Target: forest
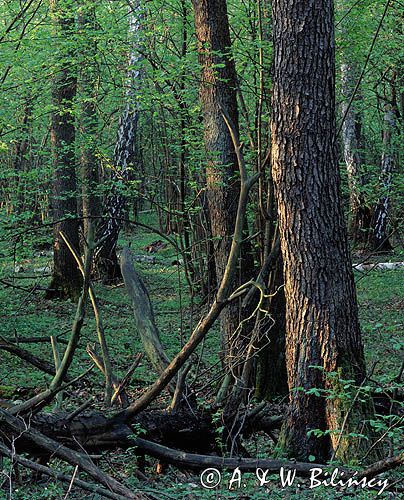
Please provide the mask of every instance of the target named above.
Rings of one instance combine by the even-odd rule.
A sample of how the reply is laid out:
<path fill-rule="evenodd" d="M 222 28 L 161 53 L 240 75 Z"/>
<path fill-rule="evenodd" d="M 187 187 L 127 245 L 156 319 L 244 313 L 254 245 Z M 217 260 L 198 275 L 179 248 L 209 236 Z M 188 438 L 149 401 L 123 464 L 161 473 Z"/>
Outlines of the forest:
<path fill-rule="evenodd" d="M 403 2 L 397 0 L 0 0 L 0 500 L 79 499 L 84 494 L 93 499 L 335 499 L 404 498 L 403 213 L 402 135 L 404 111 Z"/>

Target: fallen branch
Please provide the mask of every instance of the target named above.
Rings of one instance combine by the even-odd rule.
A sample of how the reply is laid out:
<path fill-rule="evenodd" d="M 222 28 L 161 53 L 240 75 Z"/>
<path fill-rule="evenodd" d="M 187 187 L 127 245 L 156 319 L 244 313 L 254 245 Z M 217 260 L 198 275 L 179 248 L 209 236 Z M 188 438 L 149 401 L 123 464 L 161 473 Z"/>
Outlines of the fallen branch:
<path fill-rule="evenodd" d="M 400 466 L 404 464 L 404 450 L 402 452 L 395 456 L 384 459 L 377 462 L 369 466 L 357 476 L 359 479 L 365 477 L 370 479 L 382 473 L 392 469 Z"/>
<path fill-rule="evenodd" d="M 13 343 L 10 342 L 2 337 L 0 337 L 0 349 L 8 352 L 16 356 L 34 366 L 45 373 L 54 376 L 55 374 L 55 369 L 53 365 L 22 348 Z M 49 338 L 47 340 L 49 343 Z"/>
<path fill-rule="evenodd" d="M 134 313 L 135 324 L 147 357 L 155 370 L 160 374 L 169 365 L 169 360 L 165 353 L 163 345 L 161 344 L 160 335 L 155 320 L 153 309 L 148 292 L 141 279 L 135 271 L 132 261 L 132 256 L 129 248 L 125 247 L 122 251 L 120 261 L 121 271 Z"/>
<path fill-rule="evenodd" d="M 26 401 L 14 406 L 9 410 L 10 414 L 15 415 L 19 414 L 20 416 L 25 413 L 30 412 L 31 414 L 39 411 L 45 405 L 47 401 L 51 401 L 58 393 L 66 389 L 80 380 L 86 376 L 90 372 L 91 372 L 94 366 L 92 365 L 83 373 L 77 377 L 64 384 L 62 384 L 54 389 L 49 388 L 34 396 Z"/>
<path fill-rule="evenodd" d="M 138 448 L 149 455 L 162 460 L 177 467 L 182 467 L 197 470 L 203 470 L 207 468 L 215 468 L 225 470 L 234 470 L 239 467 L 240 471 L 249 472 L 254 472 L 259 468 L 269 472 L 278 472 L 282 468 L 295 471 L 297 476 L 304 477 L 310 477 L 313 468 L 317 468 L 322 470 L 324 474 L 316 476 L 322 478 L 329 477 L 329 470 L 336 467 L 332 465 L 301 462 L 255 458 L 228 458 L 217 456 L 193 454 L 173 449 L 141 438 L 136 438 L 135 443 Z M 338 468 L 340 472 L 344 472 L 346 480 L 351 476 L 358 480 L 366 477 L 368 480 L 387 471 L 400 466 L 404 464 L 404 452 L 393 457 L 385 459 L 371 465 L 360 473 L 351 469 L 340 466 Z"/>
<path fill-rule="evenodd" d="M 17 345 L 21 343 L 49 343 L 49 336 L 35 336 L 31 337 L 17 337 L 13 342 L 13 344 Z M 55 336 L 53 336 L 57 339 L 58 343 L 64 344 L 68 344 L 67 340 L 63 339 L 60 334 Z"/>
<path fill-rule="evenodd" d="M 135 499 L 140 498 L 112 477 L 106 474 L 93 463 L 90 459 L 46 436 L 37 430 L 30 427 L 21 419 L 15 417 L 8 412 L 0 409 L 0 421 L 16 433 L 18 437 L 15 442 L 22 438 L 31 441 L 40 448 L 46 451 L 52 456 L 56 456 L 74 466 L 78 465 L 84 471 L 90 475 L 94 479 L 116 493 L 125 497 Z"/>
<path fill-rule="evenodd" d="M 117 387 L 115 387 L 115 391 L 113 395 L 111 401 L 112 405 L 117 398 L 122 398 L 126 387 L 128 385 L 133 374 L 139 365 L 143 357 L 143 353 L 138 353 L 135 358 L 133 363 Z"/>
<path fill-rule="evenodd" d="M 389 262 L 387 263 L 368 263 L 354 264 L 353 267 L 356 270 L 362 272 L 376 270 L 393 270 L 398 269 L 404 267 L 404 262 Z"/>
<path fill-rule="evenodd" d="M 204 455 L 188 453 L 170 448 L 138 437 L 134 442 L 139 449 L 149 455 L 162 460 L 177 467 L 182 467 L 197 470 L 203 470 L 207 468 L 216 468 L 226 470 L 233 470 L 238 467 L 240 471 L 249 472 L 254 472 L 259 468 L 273 472 L 277 472 L 282 468 L 296 470 L 297 475 L 303 477 L 309 477 L 313 468 L 319 468 L 326 472 L 331 466 L 322 464 L 265 459 L 251 458 L 241 458 L 237 457 L 231 458 L 209 455 Z M 347 472 L 350 470 L 340 467 L 341 471 Z"/>
<path fill-rule="evenodd" d="M 87 353 L 105 378 L 106 375 L 105 370 L 105 365 L 102 358 L 98 354 L 90 345 L 87 345 L 86 350 Z M 126 394 L 122 389 L 120 392 L 119 402 L 125 409 L 129 404 L 129 400 Z M 115 394 L 119 390 L 120 384 L 119 382 L 113 374 L 111 374 L 111 380 L 113 390 L 114 388 Z M 110 405 L 115 401 L 116 397 L 115 396 L 113 400 L 111 397 Z"/>
<path fill-rule="evenodd" d="M 106 498 L 109 498 L 113 500 L 127 500 L 126 496 L 119 495 L 101 487 L 76 478 L 72 482 L 72 478 L 66 475 L 49 467 L 45 466 L 14 453 L 3 444 L 0 441 L 0 455 L 10 458 L 13 462 L 40 473 L 66 483 L 71 484 L 76 487 L 94 493 L 96 493 Z M 138 498 L 142 498 L 139 494 Z"/>

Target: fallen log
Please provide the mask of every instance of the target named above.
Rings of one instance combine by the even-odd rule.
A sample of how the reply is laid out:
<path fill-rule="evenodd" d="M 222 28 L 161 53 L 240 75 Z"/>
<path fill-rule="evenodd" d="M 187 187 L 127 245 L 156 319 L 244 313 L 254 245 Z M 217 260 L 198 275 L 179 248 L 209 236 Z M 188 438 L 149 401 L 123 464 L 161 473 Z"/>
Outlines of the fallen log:
<path fill-rule="evenodd" d="M 211 418 L 209 414 L 202 414 L 197 417 L 191 412 L 180 411 L 174 414 L 154 409 L 149 411 L 145 411 L 135 417 L 129 425 L 119 420 L 117 421 L 100 411 L 86 411 L 71 419 L 71 412 L 41 413 L 36 415 L 32 420 L 32 425 L 45 435 L 68 446 L 75 447 L 79 444 L 89 453 L 97 453 L 103 450 L 133 447 L 133 436 L 140 433 L 143 437 L 164 443 L 169 446 L 178 447 L 191 451 L 197 450 L 203 453 L 210 453 L 217 449 L 216 438 L 215 434 L 212 430 Z M 31 448 L 26 450 L 35 453 L 35 449 Z M 23 445 L 29 446 L 28 442 Z"/>
<path fill-rule="evenodd" d="M 143 452 L 149 455 L 162 460 L 169 464 L 188 469 L 199 470 L 203 470 L 209 468 L 216 468 L 222 470 L 234 470 L 239 467 L 240 471 L 249 472 L 255 472 L 258 468 L 272 472 L 278 472 L 281 468 L 296 470 L 296 474 L 301 477 L 309 477 L 313 468 L 323 469 L 324 473 L 331 467 L 329 465 L 323 464 L 256 458 L 244 458 L 236 457 L 228 458 L 219 456 L 194 454 L 170 448 L 138 437 L 134 442 L 137 448 Z M 339 467 L 340 471 L 349 472 L 348 468 Z"/>
<path fill-rule="evenodd" d="M 125 497 L 134 499 L 139 498 L 127 488 L 112 477 L 102 471 L 88 458 L 50 438 L 43 434 L 30 423 L 28 424 L 21 419 L 12 415 L 6 411 L 0 409 L 0 421 L 2 424 L 2 430 L 8 428 L 11 435 L 11 441 L 15 444 L 18 440 L 22 438 L 34 444 L 40 449 L 45 450 L 51 456 L 55 456 L 65 461 L 74 466 L 78 465 L 81 469 L 90 475 L 93 479 L 102 484 L 114 492 Z"/>
<path fill-rule="evenodd" d="M 404 262 L 388 262 L 386 263 L 366 263 L 354 264 L 353 267 L 356 271 L 358 271 L 362 272 L 376 270 L 392 270 L 399 269 L 403 267 L 404 267 Z"/>

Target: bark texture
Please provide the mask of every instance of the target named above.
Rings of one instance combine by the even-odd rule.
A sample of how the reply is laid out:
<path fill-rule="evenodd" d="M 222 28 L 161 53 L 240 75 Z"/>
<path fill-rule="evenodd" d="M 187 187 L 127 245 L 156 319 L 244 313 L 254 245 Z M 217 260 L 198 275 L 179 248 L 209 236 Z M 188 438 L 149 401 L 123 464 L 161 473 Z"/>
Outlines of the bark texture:
<path fill-rule="evenodd" d="M 201 72 L 200 101 L 202 106 L 204 122 L 204 135 L 207 158 L 206 180 L 207 184 L 207 197 L 213 242 L 216 273 L 218 283 L 224 275 L 235 226 L 237 207 L 240 190 L 237 159 L 231 135 L 222 114 L 227 114 L 238 136 L 239 124 L 236 93 L 236 74 L 234 62 L 230 54 L 231 44 L 226 0 L 194 0 L 195 29 L 198 42 L 198 49 Z M 232 338 L 240 321 L 239 304 L 235 301 L 221 313 L 222 346 L 222 356 L 225 365 L 229 365 L 237 354 L 236 350 L 237 338 Z M 234 285 L 251 278 L 253 264 L 247 246 L 243 245 L 240 258 L 240 265 Z"/>
<path fill-rule="evenodd" d="M 373 216 L 373 224 L 372 247 L 374 251 L 390 251 L 392 248 L 389 238 L 388 229 L 388 218 L 390 207 L 390 198 L 392 178 L 392 174 L 394 167 L 394 156 L 392 144 L 392 135 L 395 125 L 395 118 L 393 110 L 390 105 L 386 104 L 384 116 L 383 141 L 383 150 L 381 162 L 381 168 L 380 179 L 381 189 L 383 193 L 380 197 L 376 205 Z"/>
<path fill-rule="evenodd" d="M 81 274 L 71 253 L 60 236 L 60 231 L 65 234 L 74 248 L 78 251 L 79 245 L 78 223 L 77 216 L 77 204 L 76 193 L 77 189 L 76 172 L 76 164 L 74 147 L 75 139 L 75 118 L 73 112 L 73 102 L 76 96 L 77 82 L 74 65 L 72 65 L 72 55 L 69 42 L 76 28 L 74 14 L 71 10 L 58 0 L 52 0 L 50 4 L 55 35 L 58 40 L 63 39 L 56 56 L 57 71 L 55 71 L 51 91 L 53 108 L 51 122 L 51 141 L 53 158 L 54 174 L 52 206 L 54 225 L 54 262 L 53 275 L 48 294 L 48 298 L 55 297 L 77 299 L 80 293 L 82 281 Z"/>
<path fill-rule="evenodd" d="M 332 447 L 339 458 L 345 459 L 355 454 L 362 443 L 346 436 L 351 431 L 358 431 L 359 419 L 365 417 L 360 407 L 354 404 L 348 412 L 347 404 L 337 398 L 325 399 L 323 394 L 317 395 L 305 392 L 312 388 L 338 390 L 340 379 L 352 379 L 360 385 L 365 375 L 365 367 L 355 291 L 346 231 L 340 199 L 340 185 L 336 148 L 334 77 L 335 62 L 333 6 L 331 0 L 319 0 L 315 2 L 302 2 L 295 0 L 273 0 L 274 64 L 272 140 L 272 169 L 277 198 L 281 247 L 284 264 L 286 307 L 286 351 L 290 406 L 281 437 L 281 445 L 291 455 L 297 458 L 313 455 L 317 458 L 329 458 Z M 327 430 L 332 433 L 319 438 L 308 433 L 314 429 Z M 345 415 L 344 438 L 338 441 L 338 431 L 342 429 Z"/>
<path fill-rule="evenodd" d="M 100 203 L 99 197 L 96 192 L 100 179 L 99 159 L 97 155 L 97 131 L 98 127 L 97 104 L 98 78 L 96 64 L 97 45 L 95 36 L 97 25 L 95 5 L 91 2 L 81 0 L 81 5 L 79 6 L 78 27 L 80 36 L 81 68 L 79 82 L 81 101 L 80 131 L 81 153 L 80 157 L 82 192 L 82 208 L 84 235 L 86 239 L 88 235 L 88 229 L 91 219 L 99 215 Z"/>
<path fill-rule="evenodd" d="M 129 37 L 131 41 L 131 49 L 128 63 L 129 68 L 127 76 L 128 88 L 125 107 L 119 121 L 117 137 L 114 153 L 114 164 L 111 177 L 112 187 L 107 197 L 104 218 L 97 231 L 99 239 L 103 238 L 103 244 L 96 250 L 95 257 L 97 270 L 104 282 L 111 282 L 121 277 L 120 269 L 116 251 L 118 237 L 123 225 L 123 219 L 127 214 L 127 201 L 124 193 L 125 185 L 131 176 L 131 170 L 135 170 L 137 160 L 136 147 L 138 122 L 139 118 L 139 104 L 137 96 L 141 80 L 140 63 L 143 57 L 139 48 L 141 36 L 142 10 L 138 1 L 130 5 Z"/>

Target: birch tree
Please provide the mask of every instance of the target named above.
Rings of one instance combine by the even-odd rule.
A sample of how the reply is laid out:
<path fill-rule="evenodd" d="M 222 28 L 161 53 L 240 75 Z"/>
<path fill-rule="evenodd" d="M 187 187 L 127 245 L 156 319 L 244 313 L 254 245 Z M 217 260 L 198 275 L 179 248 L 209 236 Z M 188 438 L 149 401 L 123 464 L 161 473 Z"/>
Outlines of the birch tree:
<path fill-rule="evenodd" d="M 119 120 L 117 136 L 114 152 L 114 159 L 111 176 L 111 189 L 106 198 L 106 206 L 103 219 L 97 230 L 98 239 L 104 240 L 95 253 L 95 260 L 98 272 L 105 282 L 110 282 L 121 276 L 116 253 L 118 237 L 123 225 L 123 220 L 127 212 L 127 203 L 124 191 L 130 176 L 130 171 L 135 170 L 137 161 L 136 146 L 139 116 L 139 103 L 138 94 L 141 87 L 142 75 L 140 65 L 143 58 L 140 48 L 142 36 L 142 26 L 143 12 L 140 1 L 130 5 L 129 28 L 130 52 L 126 82 L 127 87 L 125 108 Z"/>

